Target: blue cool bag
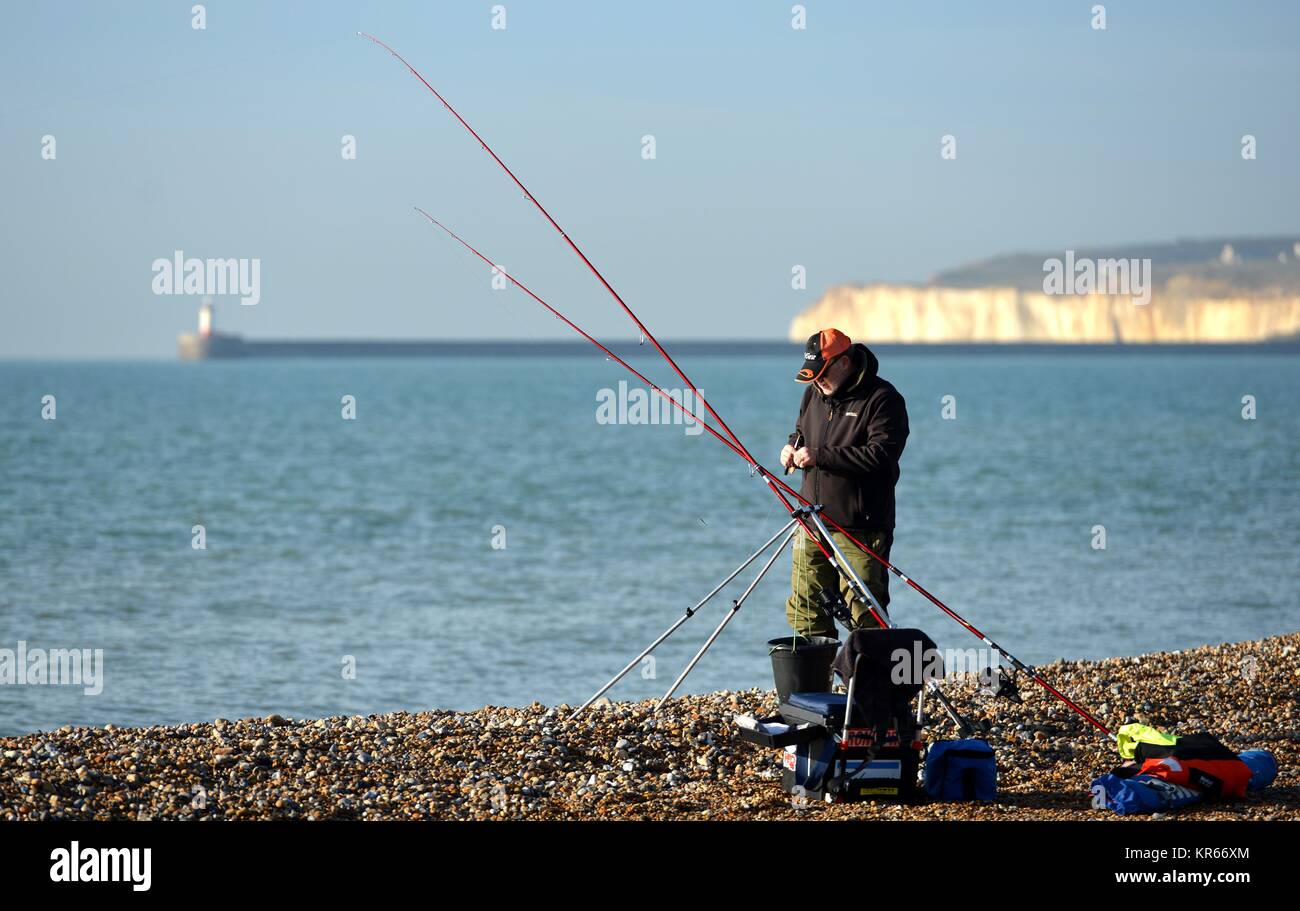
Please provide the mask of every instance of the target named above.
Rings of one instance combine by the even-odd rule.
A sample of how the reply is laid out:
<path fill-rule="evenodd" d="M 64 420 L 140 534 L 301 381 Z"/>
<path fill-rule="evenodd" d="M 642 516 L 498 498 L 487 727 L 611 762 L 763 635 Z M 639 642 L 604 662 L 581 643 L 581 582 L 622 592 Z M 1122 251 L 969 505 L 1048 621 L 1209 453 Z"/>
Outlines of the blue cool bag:
<path fill-rule="evenodd" d="M 930 796 L 940 800 L 972 800 L 993 801 L 996 796 L 996 763 L 994 751 L 984 739 L 964 739 L 953 741 L 937 741 L 929 746 L 925 763 L 925 789 Z"/>

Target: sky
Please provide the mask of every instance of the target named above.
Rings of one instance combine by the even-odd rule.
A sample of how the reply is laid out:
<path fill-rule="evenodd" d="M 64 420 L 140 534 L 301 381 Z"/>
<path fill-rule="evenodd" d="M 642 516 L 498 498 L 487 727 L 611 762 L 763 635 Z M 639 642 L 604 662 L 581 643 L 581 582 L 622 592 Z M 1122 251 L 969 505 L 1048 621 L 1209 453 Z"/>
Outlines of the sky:
<path fill-rule="evenodd" d="M 1094 28 L 1096 2 L 806 2 L 806 29 L 792 29 L 792 2 L 505 0 L 505 28 L 493 28 L 494 2 L 206 2 L 206 28 L 193 28 L 192 2 L 6 2 L 0 34 L 0 276 L 0 358 L 174 358 L 177 333 L 193 329 L 200 296 L 154 294 L 154 261 L 174 256 L 259 260 L 260 302 L 216 296 L 218 328 L 251 338 L 542 339 L 567 337 L 564 327 L 516 290 L 493 290 L 488 269 L 413 212 L 422 206 L 599 338 L 634 338 L 636 330 L 553 230 L 431 94 L 390 55 L 355 34 L 362 29 L 393 45 L 480 132 L 660 338 L 784 338 L 791 318 L 836 283 L 921 281 L 942 268 L 1000 253 L 1221 235 L 1294 234 L 1300 226 L 1300 4 L 1288 2 L 1106 2 L 1105 29 Z M 1244 134 L 1255 136 L 1256 159 L 1241 157 Z M 941 157 L 943 136 L 955 137 L 956 158 Z M 793 267 L 806 269 L 806 288 L 791 288 Z M 343 157 L 343 136 L 355 137 L 356 158 Z M 643 157 L 645 135 L 654 136 L 654 158 Z"/>

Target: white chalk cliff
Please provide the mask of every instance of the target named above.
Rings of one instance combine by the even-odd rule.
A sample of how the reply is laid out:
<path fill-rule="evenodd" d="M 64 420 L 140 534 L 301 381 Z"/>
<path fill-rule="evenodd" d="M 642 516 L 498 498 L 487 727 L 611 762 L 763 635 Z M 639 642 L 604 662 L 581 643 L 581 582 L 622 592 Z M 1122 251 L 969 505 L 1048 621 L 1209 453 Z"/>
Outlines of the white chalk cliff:
<path fill-rule="evenodd" d="M 1155 289 L 1149 303 L 1143 304 L 1124 294 L 1054 295 L 1011 287 L 974 288 L 873 284 L 862 286 L 841 285 L 830 288 L 820 300 L 791 320 L 789 339 L 801 343 L 821 328 L 836 327 L 852 337 L 875 342 L 958 343 L 1252 343 L 1300 335 L 1300 294 L 1238 292 L 1219 297 L 1182 293 L 1168 285 Z"/>

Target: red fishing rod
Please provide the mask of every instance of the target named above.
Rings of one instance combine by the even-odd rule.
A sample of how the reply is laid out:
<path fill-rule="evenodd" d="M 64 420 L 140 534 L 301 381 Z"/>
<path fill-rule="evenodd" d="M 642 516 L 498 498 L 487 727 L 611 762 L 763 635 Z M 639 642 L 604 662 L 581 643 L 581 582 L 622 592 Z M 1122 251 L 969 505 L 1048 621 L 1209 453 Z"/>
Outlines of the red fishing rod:
<path fill-rule="evenodd" d="M 422 83 L 475 139 L 534 205 L 605 288 L 683 382 L 695 395 L 730 438 L 730 442 L 670 396 L 665 396 L 749 463 L 755 472 L 761 474 L 768 486 L 792 515 L 795 511 L 785 494 L 790 494 L 806 506 L 813 505 L 781 480 L 761 466 L 649 330 L 578 246 L 487 143 L 425 78 L 389 45 L 366 33 L 357 34 L 385 49 Z M 862 550 L 1011 663 L 1017 669 L 1025 673 L 1099 730 L 1113 737 L 1108 728 L 1089 713 L 1067 698 L 1029 667 L 1004 649 L 888 561 L 859 541 L 839 524 L 823 516 L 825 520 Z M 515 284 L 628 369 L 633 369 L 514 279 L 507 276 Z M 834 564 L 834 557 L 803 520 L 798 522 L 826 556 Z M 455 238 L 490 265 L 496 265 L 453 234 Z M 882 628 L 890 625 L 867 605 Z M 636 370 L 634 374 L 649 384 Z"/>
<path fill-rule="evenodd" d="M 699 390 L 600 272 L 542 205 L 488 144 L 427 80 L 397 52 L 385 43 L 365 32 L 358 34 L 386 50 L 423 84 L 474 138 L 510 178 L 528 200 L 533 203 L 551 225 L 596 277 L 649 341 L 727 434 L 731 439 L 731 448 L 759 471 L 760 466 L 737 436 L 714 410 Z M 795 516 L 801 528 L 817 545 L 826 558 L 834 564 L 834 557 L 802 517 Z M 768 486 L 789 514 L 795 515 L 795 508 L 783 493 L 769 482 Z M 868 609 L 882 629 L 890 625 L 868 602 Z M 517 282 L 510 280 L 555 313 L 556 311 Z M 468 248 L 486 262 L 501 270 L 467 244 Z M 590 336 L 583 332 L 583 336 L 594 342 Z M 612 357 L 612 353 L 600 346 Z"/>
<path fill-rule="evenodd" d="M 525 293 L 606 355 L 611 360 L 623 367 L 689 418 L 693 420 L 734 453 L 747 461 L 755 473 L 761 474 L 768 483 L 777 485 L 805 506 L 814 506 L 811 502 L 750 457 L 742 448 L 728 439 L 671 394 L 658 386 L 631 365 L 450 229 L 421 208 L 415 210 Z M 1115 736 L 1104 724 L 1053 686 L 1036 671 L 997 643 L 883 557 L 861 542 L 835 521 L 822 513 L 820 518 L 845 535 L 848 539 L 995 651 L 1019 671 L 1023 672 L 1052 695 L 1107 736 Z M 822 543 L 819 536 L 810 532 L 810 536 L 834 564 L 834 558 Z M 882 628 L 889 626 L 868 602 L 868 608 Z"/>

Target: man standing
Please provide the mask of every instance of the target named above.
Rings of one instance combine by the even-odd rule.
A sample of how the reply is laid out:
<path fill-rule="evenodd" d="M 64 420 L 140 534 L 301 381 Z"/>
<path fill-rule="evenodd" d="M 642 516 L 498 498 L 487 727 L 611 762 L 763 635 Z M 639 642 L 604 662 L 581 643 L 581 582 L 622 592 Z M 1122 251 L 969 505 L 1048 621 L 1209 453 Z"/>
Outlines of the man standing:
<path fill-rule="evenodd" d="M 894 386 L 877 375 L 878 359 L 865 345 L 855 344 L 839 330 L 831 328 L 810 336 L 796 381 L 807 385 L 794 432 L 780 454 L 781 466 L 803 469 L 802 494 L 810 502 L 823 505 L 823 515 L 841 525 L 880 556 L 888 559 L 895 521 L 894 488 L 899 476 L 899 462 L 909 431 L 905 401 Z M 807 533 L 801 531 L 796 539 L 792 571 L 792 594 L 786 605 L 787 620 L 797 635 L 837 637 L 835 622 L 817 599 L 818 592 L 838 586 L 856 621 L 866 627 L 878 626 L 866 604 L 854 597 L 848 584 Z M 881 564 L 832 528 L 833 537 L 850 564 L 882 606 L 888 606 L 888 573 Z"/>

